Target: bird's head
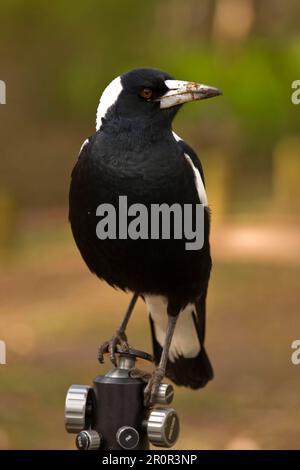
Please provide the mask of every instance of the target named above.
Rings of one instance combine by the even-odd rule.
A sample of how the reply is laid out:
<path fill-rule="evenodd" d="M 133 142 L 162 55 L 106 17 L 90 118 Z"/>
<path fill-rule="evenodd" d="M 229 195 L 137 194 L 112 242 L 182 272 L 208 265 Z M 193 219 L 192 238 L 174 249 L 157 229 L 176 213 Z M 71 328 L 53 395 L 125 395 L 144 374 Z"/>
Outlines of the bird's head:
<path fill-rule="evenodd" d="M 96 129 L 99 130 L 102 124 L 102 119 L 108 120 L 116 118 L 122 118 L 128 120 L 137 120 L 146 124 L 149 120 L 161 123 L 165 121 L 170 123 L 178 110 L 183 104 L 192 101 L 210 98 L 222 94 L 221 91 L 216 88 L 206 85 L 188 81 L 176 80 L 167 73 L 157 69 L 149 68 L 142 68 L 132 70 L 114 79 L 107 87 L 101 96 L 97 112 Z"/>

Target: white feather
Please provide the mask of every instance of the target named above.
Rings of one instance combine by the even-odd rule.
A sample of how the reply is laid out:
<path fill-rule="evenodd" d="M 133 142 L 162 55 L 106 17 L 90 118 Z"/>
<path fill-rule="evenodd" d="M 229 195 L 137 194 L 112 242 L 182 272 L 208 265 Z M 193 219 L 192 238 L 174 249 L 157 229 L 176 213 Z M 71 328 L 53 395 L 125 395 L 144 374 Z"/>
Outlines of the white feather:
<path fill-rule="evenodd" d="M 120 77 L 117 77 L 106 87 L 100 99 L 97 111 L 96 120 L 96 128 L 97 132 L 101 127 L 102 123 L 102 118 L 104 118 L 109 108 L 114 105 L 123 89 Z"/>
<path fill-rule="evenodd" d="M 191 166 L 194 172 L 196 187 L 199 197 L 200 201 L 204 206 L 208 206 L 208 201 L 204 185 L 199 171 L 195 166 L 193 163 L 192 159 L 190 157 L 186 152 L 184 155 Z"/>
<path fill-rule="evenodd" d="M 182 140 L 173 130 L 172 132 L 174 137 L 177 142 L 182 141 Z"/>
<path fill-rule="evenodd" d="M 184 155 L 191 166 L 194 172 L 195 178 L 196 187 L 199 197 L 200 201 L 204 206 L 208 206 L 208 201 L 207 196 L 203 182 L 199 171 L 195 166 L 193 163 L 192 159 L 190 157 L 186 152 Z M 173 130 L 172 132 L 174 137 L 177 142 L 182 141 L 183 139 L 177 135 Z"/>
<path fill-rule="evenodd" d="M 192 313 L 195 309 L 194 305 L 188 303 L 187 307 L 180 312 L 176 325 L 169 352 L 169 358 L 173 363 L 180 356 L 187 358 L 192 358 L 197 356 L 201 348 L 194 322 L 192 315 Z M 163 347 L 165 340 L 168 320 L 167 307 L 167 299 L 161 296 L 153 295 L 145 295 L 145 300 L 149 314 L 154 322 L 154 326 L 156 338 L 159 344 Z"/>
<path fill-rule="evenodd" d="M 79 154 L 80 155 L 84 147 L 89 143 L 89 139 L 86 139 L 83 143 L 80 149 Z"/>

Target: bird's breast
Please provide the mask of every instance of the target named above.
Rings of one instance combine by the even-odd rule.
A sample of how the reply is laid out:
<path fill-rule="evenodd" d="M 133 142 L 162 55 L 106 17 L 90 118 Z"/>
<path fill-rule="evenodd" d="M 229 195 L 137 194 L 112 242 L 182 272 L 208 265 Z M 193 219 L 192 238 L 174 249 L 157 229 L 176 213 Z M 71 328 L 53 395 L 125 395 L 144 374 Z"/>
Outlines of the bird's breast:
<path fill-rule="evenodd" d="M 185 250 L 185 239 L 151 239 L 152 220 L 150 216 L 147 238 L 133 239 L 129 237 L 100 239 L 95 231 L 99 221 L 98 208 L 104 204 L 110 204 L 116 208 L 116 233 L 120 232 L 120 214 L 119 207 L 120 197 L 126 196 L 128 208 L 135 204 L 142 204 L 151 216 L 152 204 L 195 204 L 199 202 L 193 171 L 180 148 L 165 142 L 148 144 L 138 150 L 133 149 L 130 145 L 121 147 L 118 142 L 112 142 L 106 138 L 89 139 L 89 144 L 85 145 L 73 172 L 70 193 L 70 219 L 74 237 L 84 259 L 91 270 L 111 284 L 139 292 L 156 292 L 159 285 L 158 293 L 167 293 L 175 289 L 184 292 L 196 292 L 201 281 L 203 268 L 201 260 L 208 253 L 207 249 L 196 252 Z M 131 221 L 129 215 L 127 221 Z"/>
<path fill-rule="evenodd" d="M 193 202 L 195 196 L 194 179 L 193 173 L 186 160 L 184 154 L 174 141 L 164 140 L 152 142 L 144 141 L 135 146 L 132 145 L 132 138 L 112 140 L 106 136 L 94 141 L 78 165 L 78 175 L 82 176 L 77 179 L 77 185 L 86 184 L 86 192 L 91 192 L 93 198 L 98 197 L 98 202 L 104 202 L 103 198 L 126 195 L 136 202 L 148 202 L 152 201 L 159 202 Z"/>

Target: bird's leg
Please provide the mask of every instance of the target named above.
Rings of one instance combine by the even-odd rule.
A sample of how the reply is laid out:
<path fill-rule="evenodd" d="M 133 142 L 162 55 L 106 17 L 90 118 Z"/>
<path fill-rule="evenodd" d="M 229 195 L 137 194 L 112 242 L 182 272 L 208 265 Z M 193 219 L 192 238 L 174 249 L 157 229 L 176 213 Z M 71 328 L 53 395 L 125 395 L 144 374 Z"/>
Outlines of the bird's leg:
<path fill-rule="evenodd" d="M 160 385 L 165 375 L 165 374 L 169 351 L 177 320 L 178 316 L 174 316 L 168 315 L 168 322 L 166 335 L 161 356 L 160 361 L 158 366 L 152 374 L 144 390 L 144 405 L 147 406 L 152 405 L 154 402 L 155 396 Z"/>
<path fill-rule="evenodd" d="M 112 363 L 116 366 L 116 359 L 115 355 L 118 344 L 122 349 L 124 351 L 128 351 L 129 347 L 127 340 L 127 337 L 125 333 L 126 328 L 131 315 L 137 300 L 138 294 L 134 293 L 132 298 L 127 308 L 126 312 L 122 321 L 115 333 L 109 341 L 105 341 L 99 348 L 98 353 L 98 359 L 100 363 L 104 363 L 104 356 L 103 358 L 104 353 L 109 352 L 110 354 L 110 359 Z"/>

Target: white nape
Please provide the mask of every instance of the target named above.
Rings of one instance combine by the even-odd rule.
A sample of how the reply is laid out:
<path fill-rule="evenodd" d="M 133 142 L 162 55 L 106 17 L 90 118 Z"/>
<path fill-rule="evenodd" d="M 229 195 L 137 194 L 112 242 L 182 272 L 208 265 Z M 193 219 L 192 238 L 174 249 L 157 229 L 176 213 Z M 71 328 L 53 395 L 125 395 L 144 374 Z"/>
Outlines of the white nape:
<path fill-rule="evenodd" d="M 108 110 L 117 100 L 119 96 L 123 89 L 120 77 L 117 77 L 106 87 L 100 99 L 97 111 L 96 118 L 96 128 L 97 132 L 101 127 L 102 123 L 102 118 L 104 118 Z"/>
<path fill-rule="evenodd" d="M 193 163 L 192 159 L 190 157 L 186 152 L 184 155 L 191 166 L 193 170 L 195 179 L 196 187 L 200 201 L 204 206 L 208 206 L 208 201 L 204 185 L 199 171 L 195 166 Z"/>
<path fill-rule="evenodd" d="M 80 155 L 84 147 L 89 143 L 89 139 L 86 139 L 83 143 L 80 149 L 79 154 Z"/>
<path fill-rule="evenodd" d="M 197 356 L 200 352 L 201 348 L 197 332 L 195 326 L 192 314 L 195 310 L 195 306 L 192 304 L 188 304 L 184 309 L 180 311 L 171 343 L 168 356 L 170 361 L 174 362 L 180 356 L 187 358 L 192 358 Z M 153 320 L 156 339 L 162 348 L 165 341 L 168 321 L 167 306 L 167 299 L 162 296 L 156 295 L 145 295 L 145 300 L 148 312 Z"/>

